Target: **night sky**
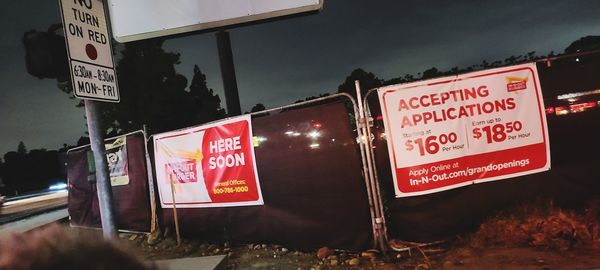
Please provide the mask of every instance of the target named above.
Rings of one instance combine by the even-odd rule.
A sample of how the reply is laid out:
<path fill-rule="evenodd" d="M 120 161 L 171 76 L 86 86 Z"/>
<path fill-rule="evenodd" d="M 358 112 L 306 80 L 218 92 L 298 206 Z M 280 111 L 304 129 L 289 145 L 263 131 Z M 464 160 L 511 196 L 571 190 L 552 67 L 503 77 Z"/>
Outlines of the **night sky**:
<path fill-rule="evenodd" d="M 397 1 L 325 0 L 324 10 L 318 14 L 239 28 L 230 31 L 242 110 L 247 112 L 255 103 L 263 103 L 268 108 L 284 105 L 309 96 L 336 91 L 338 86 L 352 70 L 359 67 L 374 73 L 380 78 L 388 79 L 409 73 L 414 75 L 430 67 L 445 69 L 468 66 L 485 60 L 492 61 L 533 51 L 542 56 L 552 51 L 560 53 L 573 41 L 588 35 L 600 35 L 600 0 L 551 1 L 547 0 L 525 1 Z M 29 149 L 41 148 L 54 149 L 61 147 L 63 143 L 72 144 L 86 131 L 83 109 L 74 106 L 77 102 L 58 90 L 55 80 L 40 80 L 29 75 L 25 70 L 24 51 L 21 41 L 24 32 L 33 29 L 44 32 L 49 25 L 60 21 L 58 1 L 12 1 L 0 11 L 5 33 L 0 38 L 0 83 L 0 155 L 17 148 L 19 141 L 23 141 Z M 171 39 L 165 43 L 165 50 L 181 53 L 181 63 L 176 69 L 191 81 L 194 63 L 207 75 L 208 83 L 222 98 L 225 107 L 214 32 Z"/>

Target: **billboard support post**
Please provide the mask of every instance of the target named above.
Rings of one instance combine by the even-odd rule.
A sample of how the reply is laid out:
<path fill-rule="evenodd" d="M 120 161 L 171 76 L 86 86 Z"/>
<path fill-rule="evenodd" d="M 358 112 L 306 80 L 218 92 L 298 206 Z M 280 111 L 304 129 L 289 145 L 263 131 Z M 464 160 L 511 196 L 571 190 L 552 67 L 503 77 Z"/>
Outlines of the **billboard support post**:
<path fill-rule="evenodd" d="M 221 30 L 216 33 L 218 52 L 219 56 L 221 73 L 222 77 L 225 95 L 227 114 L 230 116 L 234 116 L 241 115 L 241 109 L 236 78 L 230 39 L 228 31 Z"/>
<path fill-rule="evenodd" d="M 92 100 L 84 99 L 86 118 L 90 140 L 91 148 L 93 153 L 96 170 L 96 182 L 99 205 L 103 234 L 106 239 L 112 238 L 116 235 L 116 231 L 114 219 L 113 198 L 112 190 L 109 175 L 104 139 L 104 135 L 100 126 L 100 122 L 98 118 L 98 103 Z"/>

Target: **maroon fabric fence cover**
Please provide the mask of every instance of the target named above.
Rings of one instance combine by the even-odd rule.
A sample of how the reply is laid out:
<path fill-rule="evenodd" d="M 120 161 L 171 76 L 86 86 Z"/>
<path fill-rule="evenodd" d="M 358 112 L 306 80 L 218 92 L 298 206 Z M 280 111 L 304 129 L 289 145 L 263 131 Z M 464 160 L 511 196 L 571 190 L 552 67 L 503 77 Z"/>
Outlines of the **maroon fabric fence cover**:
<path fill-rule="evenodd" d="M 122 230 L 141 231 L 150 231 L 151 215 L 147 174 L 145 162 L 145 142 L 142 132 L 127 136 L 125 145 L 126 153 L 120 153 L 126 160 L 127 174 L 128 184 L 120 183 L 112 187 L 115 205 L 117 228 Z M 68 195 L 68 209 L 72 225 L 97 228 L 101 227 L 99 207 L 95 182 L 88 182 L 88 169 L 87 152 L 91 150 L 88 146 L 68 152 L 67 159 Z M 122 168 L 116 168 L 114 171 L 122 175 Z M 108 153 L 115 153 L 116 151 L 107 150 Z M 115 158 L 109 154 L 109 159 Z"/>
<path fill-rule="evenodd" d="M 179 223 L 183 236 L 196 235 L 206 239 L 221 240 L 225 239 L 238 243 L 273 243 L 301 249 L 315 248 L 323 246 L 352 250 L 358 250 L 370 247 L 372 240 L 371 218 L 365 184 L 362 174 L 362 164 L 359 150 L 345 103 L 337 101 L 329 102 L 255 116 L 252 120 L 253 136 L 266 138 L 255 149 L 256 161 L 264 202 L 262 206 L 223 207 L 219 208 L 178 208 Z M 173 209 L 162 209 L 163 226 L 174 226 Z M 318 132 L 318 136 L 307 136 L 314 131 Z"/>
<path fill-rule="evenodd" d="M 386 213 L 389 237 L 415 241 L 425 241 L 436 240 L 474 229 L 486 218 L 502 209 L 540 198 L 549 198 L 560 204 L 567 206 L 577 206 L 589 198 L 600 195 L 600 182 L 594 172 L 600 162 L 600 144 L 596 143 L 600 135 L 600 127 L 597 123 L 600 116 L 600 109 L 596 108 L 589 111 L 562 116 L 548 115 L 548 123 L 551 152 L 551 171 L 511 179 L 468 186 L 433 194 L 404 198 L 395 198 L 390 165 L 386 142 L 381 136 L 385 131 L 382 121 L 375 121 L 374 132 L 375 157 Z M 589 78 L 582 80 L 582 73 L 575 77 L 569 75 L 577 71 L 589 74 L 591 70 L 583 72 L 584 67 L 571 59 L 554 62 L 550 68 L 544 63 L 538 64 L 540 80 L 547 106 L 558 105 L 555 100 L 557 95 L 600 88 L 600 80 L 596 78 L 594 86 Z M 371 94 L 369 104 L 374 118 L 381 114 L 376 95 Z M 600 61 L 596 60 L 598 64 L 584 63 L 588 68 L 600 66 Z M 560 88 L 568 84 L 570 88 Z"/>

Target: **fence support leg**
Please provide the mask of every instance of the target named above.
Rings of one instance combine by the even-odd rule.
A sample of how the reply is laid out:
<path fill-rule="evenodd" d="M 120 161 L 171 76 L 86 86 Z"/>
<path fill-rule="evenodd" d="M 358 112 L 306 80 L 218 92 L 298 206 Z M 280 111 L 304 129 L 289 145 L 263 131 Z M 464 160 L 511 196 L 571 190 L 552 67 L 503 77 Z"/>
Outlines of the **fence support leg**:
<path fill-rule="evenodd" d="M 380 202 L 381 200 L 376 181 L 374 173 L 374 167 L 372 161 L 373 157 L 371 154 L 372 147 L 370 142 L 371 138 L 368 125 L 368 121 L 366 121 L 364 108 L 362 102 L 362 95 L 359 81 L 355 80 L 355 86 L 359 110 L 359 123 L 357 123 L 357 129 L 361 129 L 362 138 L 361 139 L 361 144 L 364 144 L 364 149 L 366 157 L 367 169 L 368 173 L 364 176 L 369 179 L 368 184 L 368 192 L 370 192 L 369 196 L 372 200 L 370 203 L 374 209 L 373 223 L 374 229 L 375 244 L 379 247 L 381 251 L 386 252 L 387 250 L 387 244 L 386 237 L 384 230 L 384 217 L 380 210 L 381 207 Z"/>

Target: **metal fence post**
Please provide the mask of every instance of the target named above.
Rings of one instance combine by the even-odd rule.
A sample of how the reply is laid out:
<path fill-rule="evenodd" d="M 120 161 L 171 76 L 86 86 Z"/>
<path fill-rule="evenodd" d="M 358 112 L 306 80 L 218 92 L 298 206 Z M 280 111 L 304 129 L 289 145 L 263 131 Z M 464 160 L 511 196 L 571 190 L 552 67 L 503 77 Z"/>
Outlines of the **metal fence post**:
<path fill-rule="evenodd" d="M 369 192 L 371 192 L 371 196 L 375 210 L 375 221 L 374 227 L 376 240 L 376 244 L 379 244 L 379 248 L 383 251 L 387 251 L 387 238 L 385 230 L 384 217 L 381 211 L 381 199 L 380 197 L 379 186 L 376 182 L 375 172 L 374 171 L 371 140 L 371 134 L 369 130 L 368 122 L 365 116 L 365 110 L 362 103 L 362 95 L 360 87 L 360 83 L 357 79 L 355 82 L 355 88 L 357 96 L 360 119 L 360 124 L 357 128 L 362 129 L 361 133 L 363 134 L 362 142 L 365 146 L 366 163 L 368 170 L 368 175 L 364 175 L 369 179 Z"/>
<path fill-rule="evenodd" d="M 151 225 L 150 232 L 153 233 L 158 229 L 157 210 L 157 206 L 155 198 L 155 190 L 153 172 L 153 167 L 152 163 L 148 149 L 148 141 L 151 139 L 147 137 L 147 129 L 146 125 L 143 125 L 143 132 L 142 130 L 144 141 L 144 146 L 146 165 L 147 181 L 148 179 L 149 190 L 151 209 Z"/>
<path fill-rule="evenodd" d="M 385 217 L 385 213 L 382 199 L 379 178 L 375 158 L 374 147 L 369 139 L 369 153 L 371 158 L 369 160 L 369 168 L 371 168 L 373 175 L 373 182 L 374 196 L 376 200 L 377 209 L 379 220 L 378 220 L 381 225 L 383 243 L 389 243 L 388 242 L 388 236 L 387 225 Z M 371 131 L 371 126 L 370 121 L 373 120 L 369 104 L 368 103 L 368 98 L 370 94 L 377 91 L 377 88 L 368 91 L 362 101 L 365 115 L 366 123 L 366 131 L 370 139 L 374 135 Z"/>

